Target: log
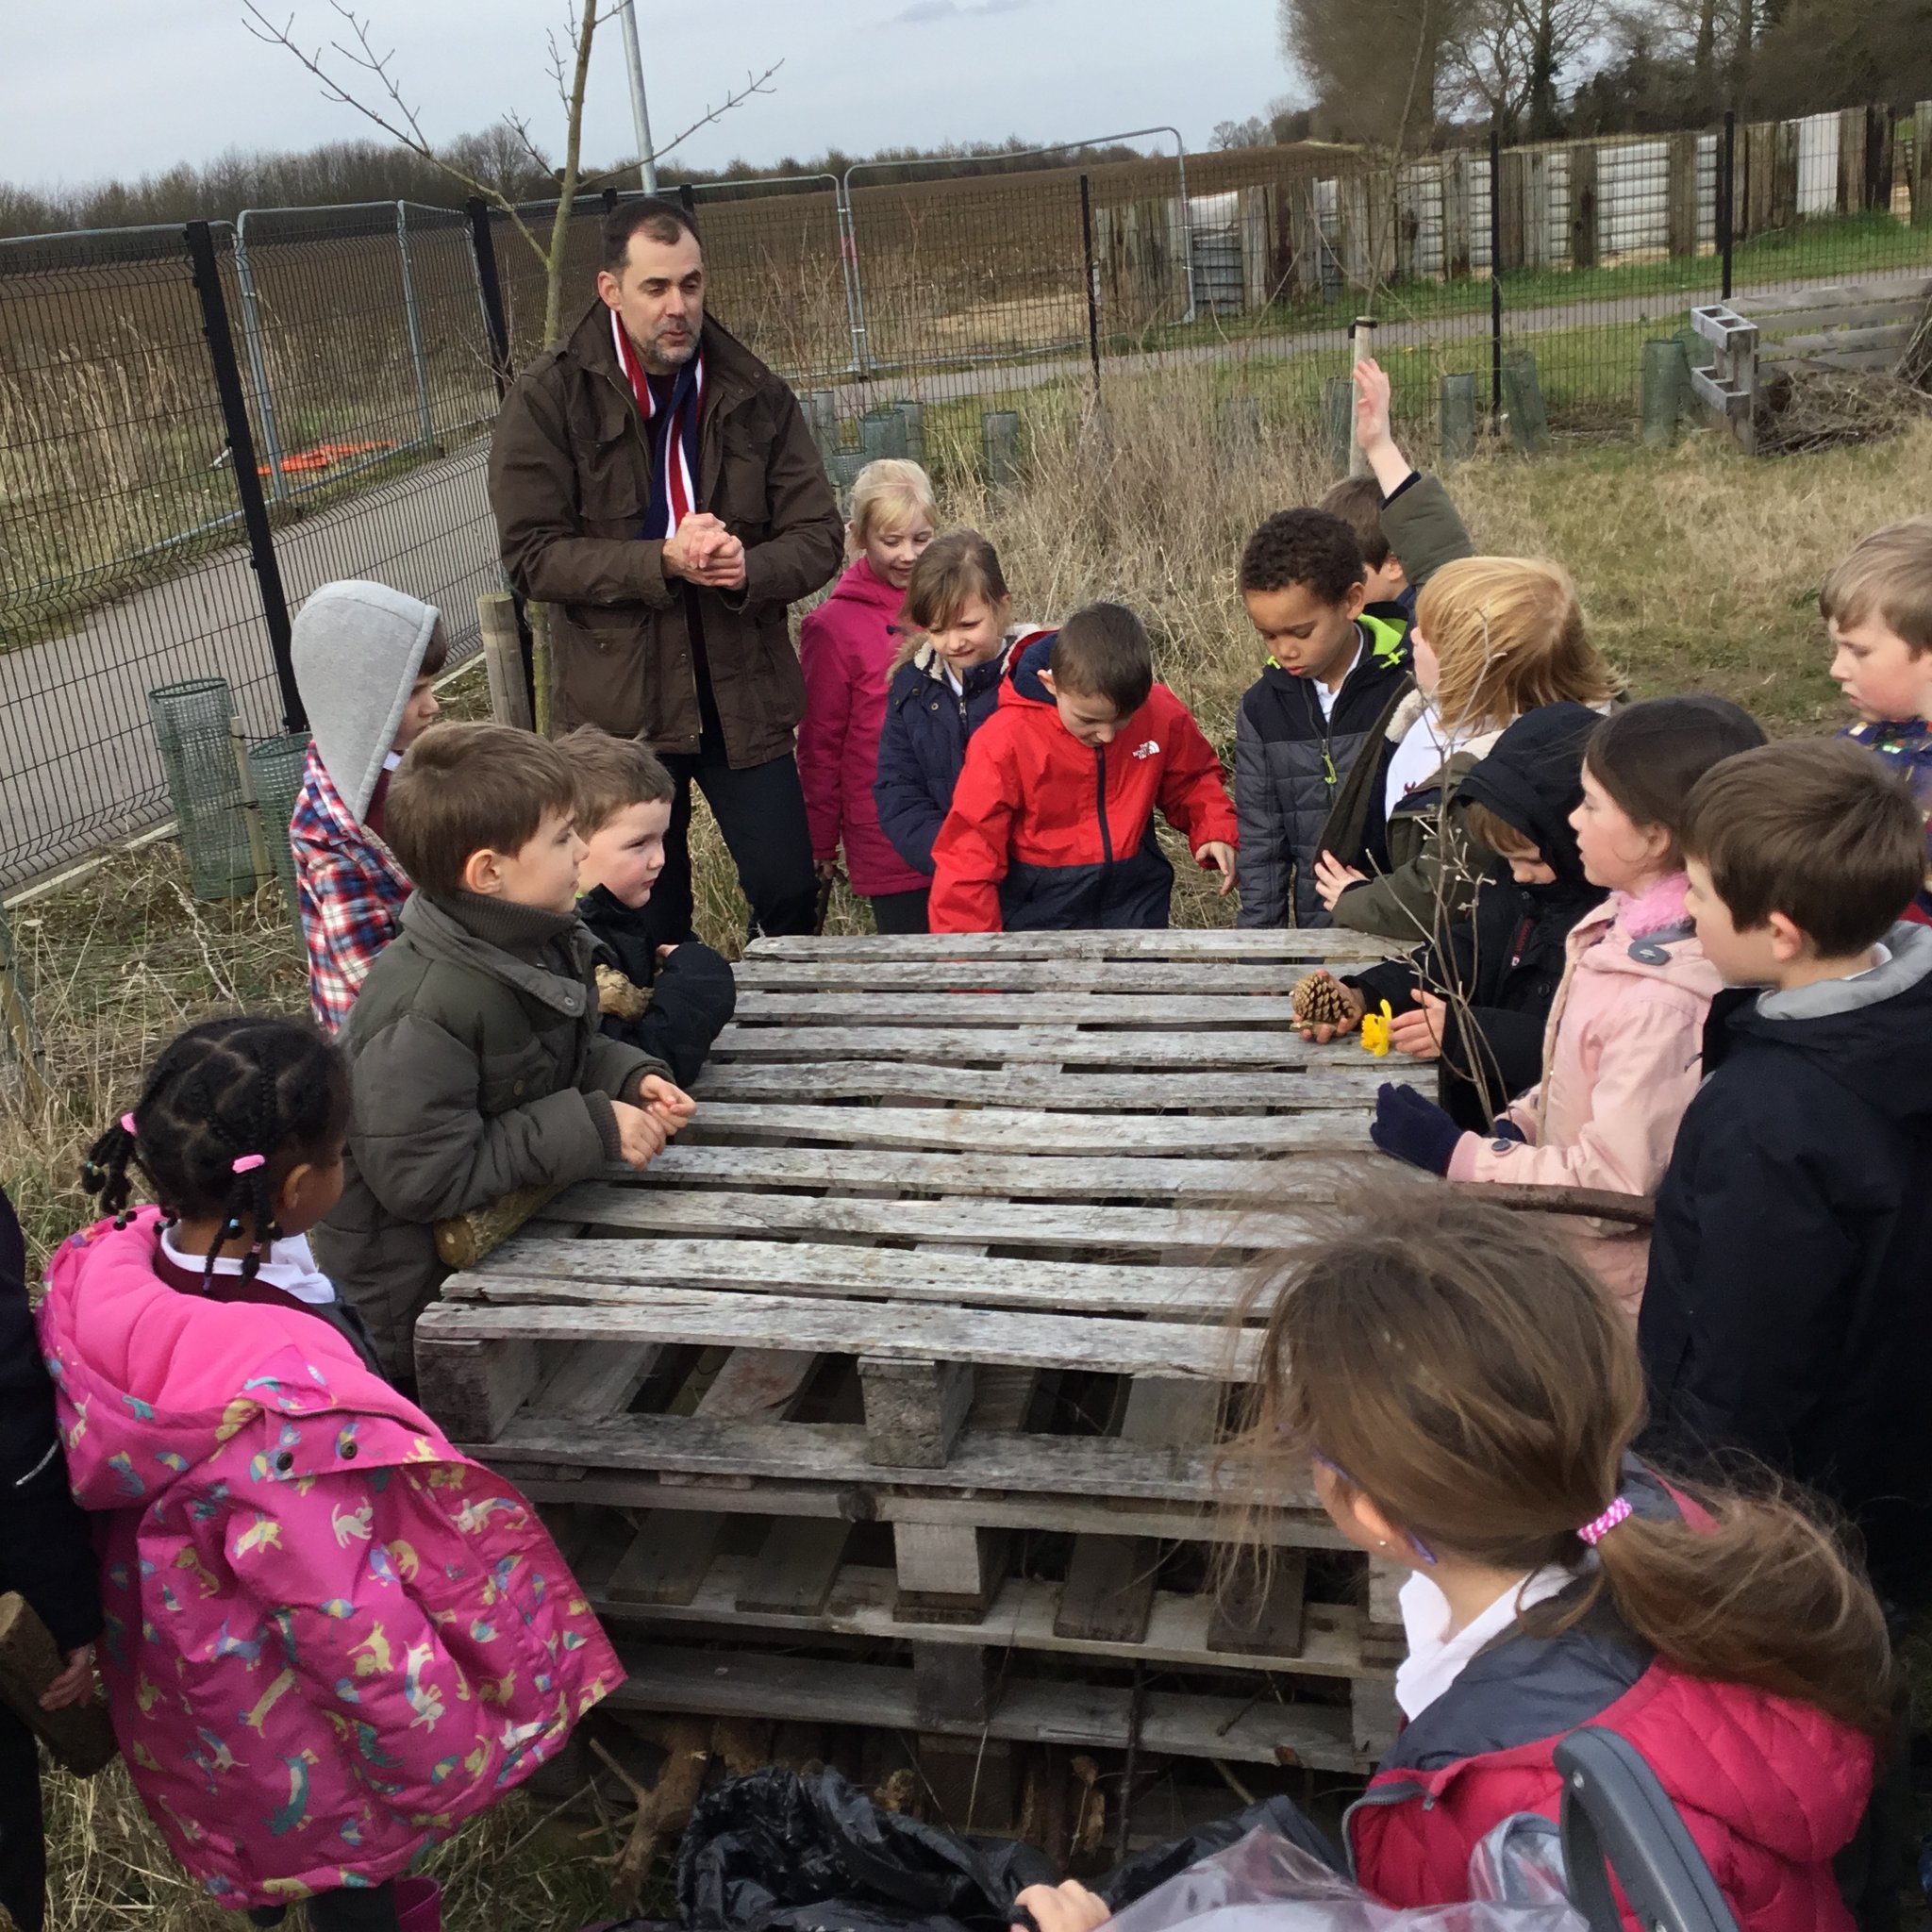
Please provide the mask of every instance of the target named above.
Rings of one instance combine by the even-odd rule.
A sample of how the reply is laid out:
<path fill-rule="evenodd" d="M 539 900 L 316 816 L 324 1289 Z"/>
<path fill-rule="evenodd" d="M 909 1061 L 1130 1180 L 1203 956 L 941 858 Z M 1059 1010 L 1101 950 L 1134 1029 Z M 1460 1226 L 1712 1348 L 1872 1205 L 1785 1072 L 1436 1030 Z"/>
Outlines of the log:
<path fill-rule="evenodd" d="M 520 1190 L 484 1207 L 434 1224 L 434 1235 L 439 1259 L 447 1267 L 456 1271 L 471 1268 L 511 1236 L 560 1191 L 556 1185 L 541 1185 Z"/>
<path fill-rule="evenodd" d="M 1511 1210 L 1542 1212 L 1600 1219 L 1646 1227 L 1655 1222 L 1656 1207 L 1655 1197 L 1561 1185 L 1469 1182 L 1450 1184 L 1474 1197 Z"/>
<path fill-rule="evenodd" d="M 42 1709 L 39 1699 L 65 1669 L 65 1660 L 47 1627 L 19 1592 L 0 1593 L 0 1699 L 25 1726 L 44 1741 L 61 1766 L 79 1776 L 92 1776 L 113 1759 L 118 1748 L 105 1704 L 98 1700 L 55 1711 Z"/>

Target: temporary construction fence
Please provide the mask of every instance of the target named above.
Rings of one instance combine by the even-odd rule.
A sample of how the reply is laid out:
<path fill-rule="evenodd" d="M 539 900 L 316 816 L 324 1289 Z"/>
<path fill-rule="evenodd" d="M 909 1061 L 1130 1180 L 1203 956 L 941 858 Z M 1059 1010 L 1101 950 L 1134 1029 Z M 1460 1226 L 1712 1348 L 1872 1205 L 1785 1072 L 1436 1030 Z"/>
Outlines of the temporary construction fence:
<path fill-rule="evenodd" d="M 1852 280 L 1886 293 L 1932 269 L 1931 103 L 1907 125 L 1880 108 L 1668 134 L 1391 158 L 1316 144 L 1207 155 L 1119 155 L 1146 132 L 941 169 L 912 163 L 678 190 L 703 238 L 713 310 L 807 398 L 835 471 L 903 446 L 941 472 L 965 462 L 1004 477 L 1024 458 L 1027 414 L 1041 400 L 1139 375 L 1198 368 L 1241 420 L 1344 424 L 1350 323 L 1368 314 L 1409 427 L 1465 447 L 1485 419 L 1533 447 L 1540 411 L 1556 429 L 1636 430 L 1647 343 L 1689 332 L 1691 308 L 1757 291 Z M 475 597 L 501 583 L 485 485 L 487 437 L 508 373 L 541 348 L 545 271 L 507 211 L 390 204 L 245 212 L 236 220 L 0 242 L 0 888 L 156 822 L 166 792 L 145 693 L 196 677 L 225 676 L 251 741 L 303 726 L 285 656 L 290 611 L 331 576 L 375 575 L 442 608 L 458 659 L 475 646 Z M 565 328 L 591 299 L 608 193 L 580 198 L 564 227 Z M 521 211 L 547 237 L 555 204 Z"/>

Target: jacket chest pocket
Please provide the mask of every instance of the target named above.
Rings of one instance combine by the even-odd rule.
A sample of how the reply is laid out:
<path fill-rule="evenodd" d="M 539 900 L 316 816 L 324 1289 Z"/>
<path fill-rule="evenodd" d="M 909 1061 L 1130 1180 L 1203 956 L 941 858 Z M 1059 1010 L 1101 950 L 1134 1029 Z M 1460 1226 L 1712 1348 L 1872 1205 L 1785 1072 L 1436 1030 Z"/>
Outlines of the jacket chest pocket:
<path fill-rule="evenodd" d="M 762 411 L 739 413 L 722 425 L 722 448 L 718 478 L 710 509 L 741 535 L 761 534 L 769 524 L 768 477 L 774 439 L 773 425 Z"/>
<path fill-rule="evenodd" d="M 626 415 L 609 417 L 590 413 L 571 421 L 571 444 L 576 477 L 579 514 L 586 535 L 620 539 L 636 536 L 649 504 L 649 482 L 646 456 L 634 426 Z"/>
<path fill-rule="evenodd" d="M 535 1041 L 519 1051 L 484 1056 L 478 1092 L 479 1110 L 487 1117 L 498 1115 L 546 1097 L 558 1088 L 558 1071 L 555 1059 Z"/>

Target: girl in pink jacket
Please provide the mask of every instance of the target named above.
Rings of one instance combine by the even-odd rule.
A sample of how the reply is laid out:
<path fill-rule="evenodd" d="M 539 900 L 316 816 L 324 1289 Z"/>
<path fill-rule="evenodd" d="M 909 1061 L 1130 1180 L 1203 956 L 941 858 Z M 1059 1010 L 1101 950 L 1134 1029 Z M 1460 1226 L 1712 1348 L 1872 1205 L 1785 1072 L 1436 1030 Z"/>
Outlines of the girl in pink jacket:
<path fill-rule="evenodd" d="M 497 1799 L 560 1747 L 579 1716 L 622 1678 L 615 1657 L 547 1534 L 515 1491 L 454 1450 L 432 1422 L 368 1367 L 353 1319 L 311 1259 L 304 1234 L 339 1197 L 350 1104 L 341 1058 L 315 1032 L 278 1020 L 234 1018 L 192 1028 L 161 1055 L 136 1107 L 92 1149 L 83 1180 L 114 1216 L 71 1238 L 54 1256 L 40 1321 L 76 1500 L 99 1516 L 105 1627 L 99 1649 L 114 1725 L 137 1789 L 175 1856 L 214 1898 L 267 1925 L 305 1896 L 313 1932 L 381 1932 L 437 1924 L 434 1884 L 402 1876 L 423 1848 Z M 129 1164 L 140 1167 L 159 1205 L 129 1209 Z"/>
<path fill-rule="evenodd" d="M 1317 1500 L 1348 1543 L 1407 1574 L 1398 1599 L 1407 1648 L 1392 1685 L 1403 1725 L 1341 1828 L 1350 1875 L 1384 1906 L 1411 1909 L 1469 1901 L 1471 1852 L 1503 1821 L 1523 1812 L 1557 1819 L 1563 1787 L 1556 1749 L 1579 1728 L 1607 1729 L 1629 1744 L 1657 1774 L 1742 1932 L 1854 1932 L 1833 1861 L 1857 1835 L 1891 1728 L 1892 1666 L 1883 1611 L 1827 1530 L 1784 1500 L 1673 1489 L 1629 1453 L 1644 1416 L 1643 1373 L 1629 1331 L 1563 1244 L 1471 1195 L 1388 1186 L 1341 1206 L 1334 1224 L 1262 1273 L 1252 1306 L 1267 1312 L 1249 1431 L 1227 1459 L 1262 1507 Z M 1094 1932 L 1108 1907 L 1077 1884 L 1020 1893 L 1041 1932 Z"/>
<path fill-rule="evenodd" d="M 897 626 L 914 564 L 935 535 L 936 509 L 930 479 L 918 464 L 893 458 L 867 464 L 855 482 L 848 533 L 853 560 L 828 598 L 803 620 L 799 647 L 807 701 L 797 744 L 797 763 L 808 811 L 814 858 L 823 882 L 834 877 L 841 844 L 851 889 L 871 900 L 878 932 L 924 932 L 927 876 L 906 864 L 881 829 L 874 791 L 891 673 L 900 642 Z"/>
<path fill-rule="evenodd" d="M 1541 1083 L 1498 1115 L 1491 1139 L 1462 1131 L 1438 1108 L 1409 1089 L 1382 1087 L 1372 1136 L 1383 1151 L 1457 1180 L 1562 1185 L 1639 1196 L 1653 1194 L 1665 1173 L 1681 1118 L 1700 1084 L 1703 1023 L 1721 980 L 1705 958 L 1684 907 L 1687 883 L 1676 844 L 1690 793 L 1703 774 L 1724 758 L 1765 742 L 1761 728 L 1739 707 L 1713 696 L 1647 700 L 1613 713 L 1591 736 L 1582 771 L 1583 802 L 1572 817 L 1588 879 L 1610 895 L 1568 935 L 1566 970 L 1547 1021 Z M 1634 1323 L 1647 1270 L 1648 1233 L 1595 1221 L 1574 1224 L 1588 1260 Z"/>

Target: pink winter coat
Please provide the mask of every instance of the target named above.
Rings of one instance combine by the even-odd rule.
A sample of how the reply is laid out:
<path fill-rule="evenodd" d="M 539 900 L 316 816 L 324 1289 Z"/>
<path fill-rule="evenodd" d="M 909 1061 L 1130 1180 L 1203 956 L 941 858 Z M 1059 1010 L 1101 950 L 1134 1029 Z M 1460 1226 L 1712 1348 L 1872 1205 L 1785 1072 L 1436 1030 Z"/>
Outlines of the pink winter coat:
<path fill-rule="evenodd" d="M 797 762 L 807 806 L 814 860 L 832 859 L 843 844 L 848 877 L 855 892 L 869 896 L 917 891 L 930 886 L 930 877 L 907 866 L 880 828 L 874 791 L 891 667 L 901 641 L 891 628 L 903 608 L 904 594 L 879 579 L 863 555 L 849 566 L 826 601 L 804 618 L 799 643 L 807 703 L 797 742 Z"/>
<path fill-rule="evenodd" d="M 1617 893 L 1573 927 L 1566 943 L 1567 966 L 1547 1023 L 1541 1084 L 1503 1114 L 1526 1136 L 1527 1144 L 1464 1134 L 1449 1167 L 1450 1179 L 1565 1185 L 1641 1195 L 1654 1193 L 1666 1171 L 1681 1119 L 1700 1083 L 1702 1035 L 1707 1012 L 1722 980 L 1704 956 L 1684 908 L 1687 879 L 1678 872 L 1633 900 Z M 1634 1322 L 1641 1297 L 1648 1263 L 1649 1235 L 1603 1224 L 1566 1222 L 1588 1260 Z"/>
<path fill-rule="evenodd" d="M 368 1371 L 335 1327 L 294 1307 L 208 1302 L 172 1290 L 152 1272 L 159 1217 L 144 1208 L 123 1231 L 107 1221 L 73 1237 L 55 1256 L 40 1320 L 76 1499 L 99 1512 L 105 1628 L 99 1650 L 116 1732 L 143 1801 L 176 1858 L 225 1907 L 252 1907 L 385 1878 L 408 1868 L 419 1848 L 491 1805 L 560 1747 L 579 1715 L 621 1681 L 621 1667 L 551 1541 L 513 1489 L 456 1452 L 425 1415 Z"/>

